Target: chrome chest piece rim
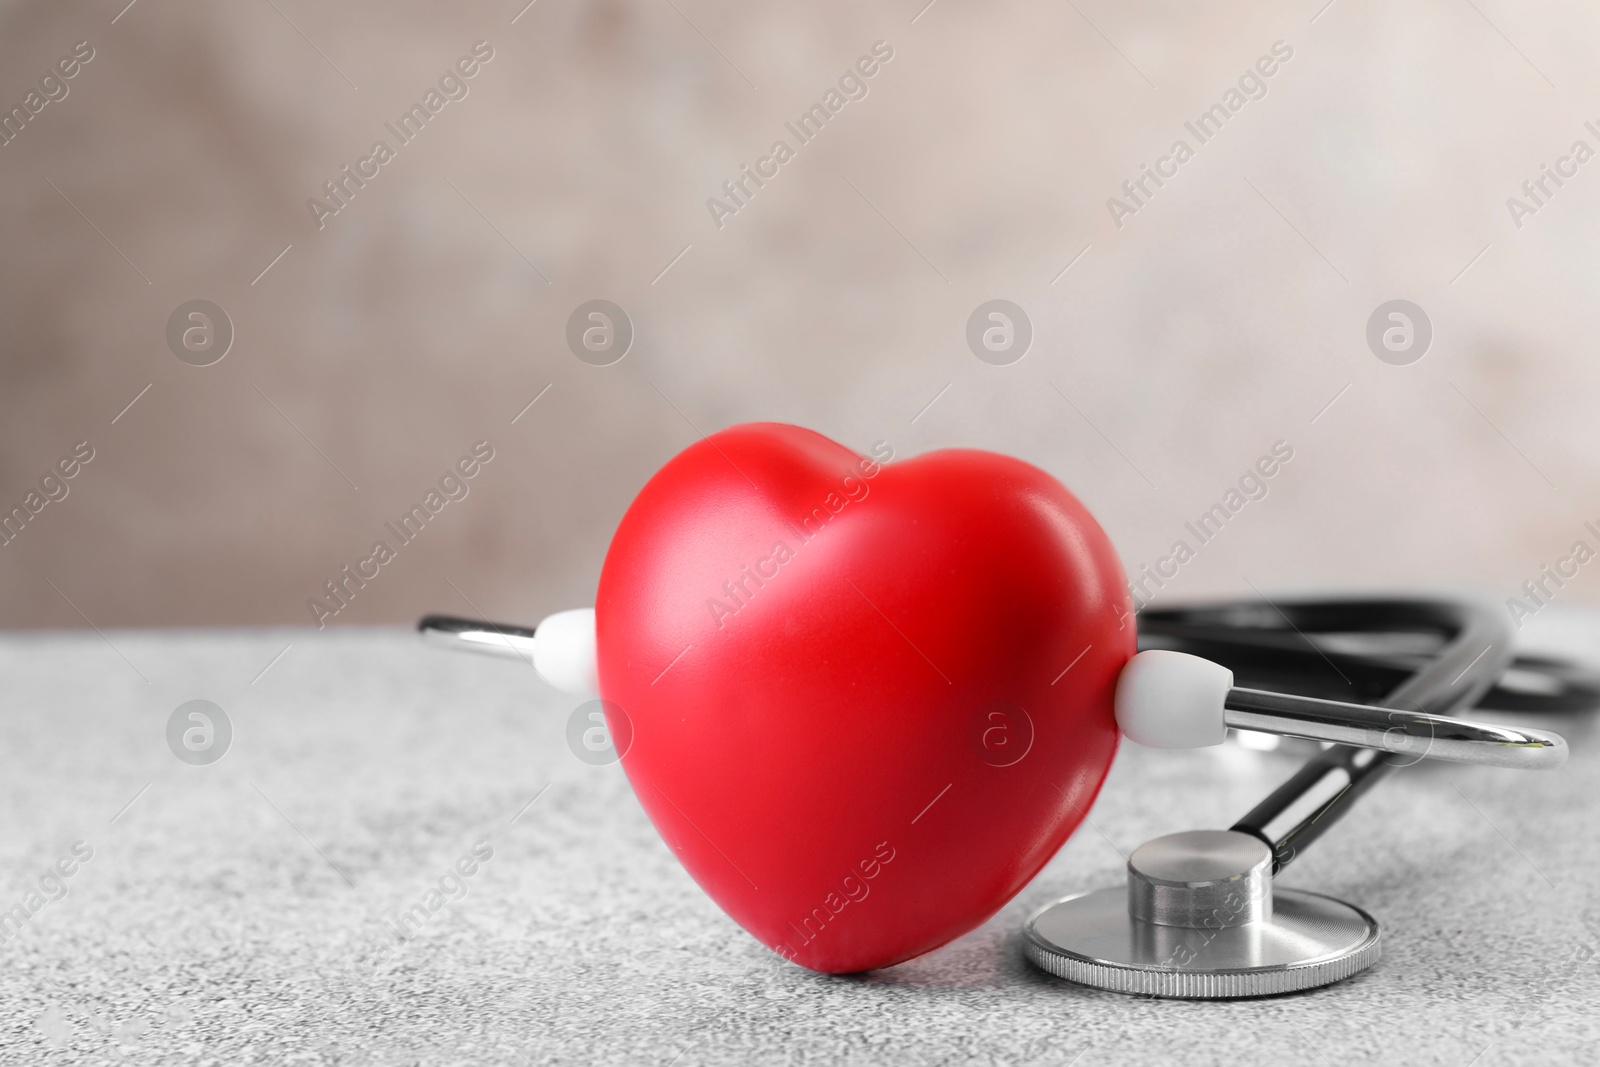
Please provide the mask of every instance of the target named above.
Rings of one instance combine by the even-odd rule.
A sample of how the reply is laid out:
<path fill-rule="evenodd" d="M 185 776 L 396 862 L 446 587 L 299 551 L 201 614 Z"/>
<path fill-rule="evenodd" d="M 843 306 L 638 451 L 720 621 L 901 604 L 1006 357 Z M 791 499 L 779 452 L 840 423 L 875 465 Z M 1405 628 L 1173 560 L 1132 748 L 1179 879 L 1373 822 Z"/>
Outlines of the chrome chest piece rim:
<path fill-rule="evenodd" d="M 1065 898 L 1035 913 L 1025 928 L 1025 955 L 1033 964 L 1058 977 L 1109 991 L 1163 997 L 1217 999 L 1270 995 L 1317 987 L 1350 977 L 1377 962 L 1381 953 L 1381 931 L 1376 921 L 1361 909 L 1322 894 L 1272 887 L 1270 850 L 1253 836 L 1232 831 L 1193 831 L 1155 839 L 1130 856 L 1128 888 L 1099 890 Z"/>

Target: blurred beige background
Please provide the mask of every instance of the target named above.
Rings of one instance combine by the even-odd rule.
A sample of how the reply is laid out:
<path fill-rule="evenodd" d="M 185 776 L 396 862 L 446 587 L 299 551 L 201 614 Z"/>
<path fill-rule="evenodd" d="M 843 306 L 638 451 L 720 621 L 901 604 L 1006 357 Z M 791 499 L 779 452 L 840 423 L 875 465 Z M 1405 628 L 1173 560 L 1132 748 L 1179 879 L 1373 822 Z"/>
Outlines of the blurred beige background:
<path fill-rule="evenodd" d="M 95 456 L 0 552 L 0 625 L 11 628 L 311 624 L 307 603 L 481 439 L 496 457 L 329 626 L 407 622 L 428 609 L 522 620 L 590 601 L 611 529 L 650 472 L 703 432 L 756 419 L 802 422 L 863 451 L 882 438 L 902 456 L 953 444 L 1016 453 L 1056 474 L 1100 516 L 1131 569 L 1153 561 L 1279 439 L 1295 457 L 1157 599 L 1334 588 L 1454 586 L 1508 598 L 1600 520 L 1600 363 L 1596 357 L 1600 161 L 1587 164 L 1517 229 L 1505 202 L 1600 120 L 1600 12 L 1577 2 L 1266 3 L 672 2 L 313 3 L 309 1 L 10 3 L 0 10 L 0 108 L 17 107 L 79 40 L 94 56 L 0 151 L 0 506 L 9 512 L 78 441 Z M 719 230 L 705 201 L 757 160 L 879 40 L 894 51 L 856 99 Z M 1294 52 L 1252 100 L 1119 230 L 1105 201 L 1160 156 L 1278 40 Z M 321 230 L 306 206 L 482 40 L 494 56 Z M 1426 357 L 1408 367 L 1380 363 L 1364 341 L 1372 309 L 1395 297 L 1419 303 L 1435 329 Z M 595 297 L 617 302 L 637 330 L 626 359 L 587 366 L 565 344 L 568 314 Z M 994 297 L 1022 305 L 1036 336 L 1019 363 L 991 367 L 967 350 L 967 316 Z M 168 350 L 167 318 L 192 298 L 220 304 L 236 331 L 225 359 L 197 368 Z M 1573 605 L 1600 599 L 1600 581 L 1585 570 L 1558 595 Z"/>

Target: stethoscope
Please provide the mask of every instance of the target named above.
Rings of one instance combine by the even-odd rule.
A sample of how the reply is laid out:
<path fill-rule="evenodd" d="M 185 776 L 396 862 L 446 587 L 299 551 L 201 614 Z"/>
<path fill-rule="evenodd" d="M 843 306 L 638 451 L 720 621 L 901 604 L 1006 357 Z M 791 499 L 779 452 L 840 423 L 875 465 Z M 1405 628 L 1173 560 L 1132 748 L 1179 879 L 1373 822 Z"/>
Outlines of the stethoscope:
<path fill-rule="evenodd" d="M 1053 975 L 1100 989 L 1162 997 L 1229 998 L 1275 994 L 1332 984 L 1369 968 L 1381 956 L 1381 926 L 1363 909 L 1327 895 L 1275 886 L 1272 880 L 1385 776 L 1423 758 L 1527 770 L 1558 768 L 1567 758 L 1567 742 L 1552 732 L 1451 717 L 1464 709 L 1539 712 L 1590 710 L 1600 704 L 1600 679 L 1571 663 L 1514 654 L 1510 626 L 1499 611 L 1469 602 L 1397 598 L 1292 602 L 1247 601 L 1173 610 L 1146 610 L 1138 616 L 1139 650 L 1119 675 L 1115 700 L 1116 720 L 1126 737 L 1152 748 L 1190 748 L 1221 744 L 1231 729 L 1305 739 L 1329 745 L 1229 829 L 1179 832 L 1149 841 L 1130 854 L 1126 886 L 1079 893 L 1040 909 L 1026 924 L 1023 947 L 1028 960 Z M 594 611 L 582 609 L 554 614 L 533 628 L 440 616 L 423 617 L 418 627 L 426 639 L 446 646 L 529 660 L 553 686 L 575 694 L 598 694 Z"/>

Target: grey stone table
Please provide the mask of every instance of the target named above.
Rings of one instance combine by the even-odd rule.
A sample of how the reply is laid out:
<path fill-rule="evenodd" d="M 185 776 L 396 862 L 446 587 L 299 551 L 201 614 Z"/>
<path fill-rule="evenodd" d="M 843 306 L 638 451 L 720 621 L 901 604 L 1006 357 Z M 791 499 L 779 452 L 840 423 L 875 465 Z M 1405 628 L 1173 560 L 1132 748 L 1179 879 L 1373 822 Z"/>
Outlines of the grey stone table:
<path fill-rule="evenodd" d="M 645 820 L 618 767 L 583 764 L 564 743 L 569 701 L 546 688 L 524 664 L 443 653 L 398 630 L 17 634 L 0 638 L 1 908 L 25 915 L 0 928 L 0 1063 L 258 1064 L 823 1063 L 995 1064 L 1308 1063 L 1550 1064 L 1600 1062 L 1600 738 L 1588 716 L 1561 723 L 1574 748 L 1567 768 L 1547 775 L 1422 765 L 1386 782 L 1284 876 L 1286 883 L 1333 893 L 1365 907 L 1385 924 L 1386 954 L 1372 971 L 1322 991 L 1242 1002 L 1148 1001 L 1079 988 L 1034 971 L 1022 960 L 1017 932 L 1026 914 L 1059 895 L 1122 882 L 1124 854 L 1149 837 L 1186 828 L 1226 826 L 1294 768 L 1294 757 L 1234 746 L 1178 755 L 1124 747 L 1091 817 L 1035 882 L 991 922 L 937 953 L 868 977 L 824 978 L 783 963 L 734 926 L 687 878 Z M 196 697 L 216 702 L 234 727 L 230 751 L 202 767 L 175 759 L 165 735 L 173 709 Z M 1600 645 L 1600 617 L 1537 618 L 1539 639 L 1589 655 Z M 392 925 L 444 879 L 453 899 L 402 943 Z"/>

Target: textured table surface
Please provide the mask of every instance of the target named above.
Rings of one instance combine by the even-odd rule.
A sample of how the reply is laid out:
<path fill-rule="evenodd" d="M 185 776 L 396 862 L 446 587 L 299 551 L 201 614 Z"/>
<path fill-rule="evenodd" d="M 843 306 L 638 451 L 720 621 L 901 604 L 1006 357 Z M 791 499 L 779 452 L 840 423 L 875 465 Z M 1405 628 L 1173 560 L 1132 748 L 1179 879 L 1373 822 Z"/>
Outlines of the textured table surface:
<path fill-rule="evenodd" d="M 1283 879 L 1352 900 L 1384 923 L 1386 954 L 1374 970 L 1322 991 L 1235 1003 L 1146 1001 L 1076 987 L 1033 971 L 1021 958 L 1018 931 L 1027 913 L 1057 896 L 1121 882 L 1124 854 L 1147 838 L 1179 829 L 1226 826 L 1294 768 L 1293 757 L 1234 747 L 1178 755 L 1125 747 L 1087 824 L 1021 896 L 983 927 L 929 957 L 862 978 L 824 978 L 783 963 L 734 926 L 691 882 L 650 828 L 617 766 L 587 766 L 567 749 L 564 725 L 574 702 L 547 689 L 527 666 L 428 649 L 407 631 L 13 634 L 0 639 L 5 786 L 0 796 L 0 910 L 52 895 L 0 949 L 0 1062 L 177 1064 L 904 1063 L 917 1064 L 1350 1063 L 1592 1063 L 1600 1057 L 1600 738 L 1588 717 L 1562 722 L 1574 755 L 1565 769 L 1546 775 L 1445 766 L 1418 766 L 1383 784 Z M 186 766 L 168 748 L 165 731 L 173 709 L 194 697 L 216 701 L 235 729 L 228 755 L 210 766 Z M 412 941 L 400 943 L 388 926 L 473 847 L 492 854 Z M 1572 614 L 1540 628 L 1543 640 L 1594 649 L 1600 622 Z M 93 857 L 51 876 L 80 840 Z"/>

